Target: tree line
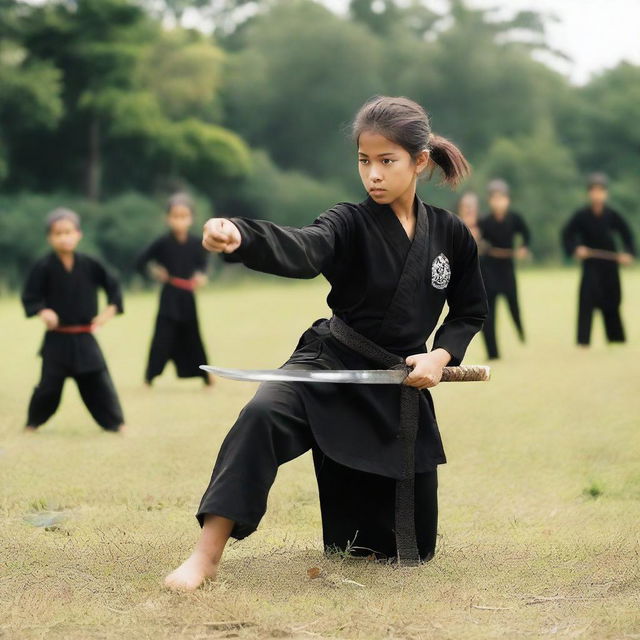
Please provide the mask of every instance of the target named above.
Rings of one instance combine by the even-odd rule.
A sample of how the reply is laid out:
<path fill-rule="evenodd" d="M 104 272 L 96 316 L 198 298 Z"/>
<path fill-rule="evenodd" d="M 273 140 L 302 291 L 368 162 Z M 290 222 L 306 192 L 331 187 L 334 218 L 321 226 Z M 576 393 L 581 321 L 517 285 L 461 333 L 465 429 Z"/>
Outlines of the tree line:
<path fill-rule="evenodd" d="M 136 252 L 161 228 L 162 200 L 175 189 L 188 189 L 197 196 L 199 214 L 246 215 L 302 226 L 336 201 L 362 199 L 353 146 L 346 129 L 359 104 L 375 94 L 407 95 L 423 104 L 432 116 L 434 130 L 459 143 L 475 169 L 465 188 L 484 193 L 485 182 L 500 175 L 512 184 L 514 207 L 524 215 L 534 230 L 534 251 L 541 260 L 558 257 L 558 228 L 583 199 L 584 176 L 595 169 L 607 172 L 612 180 L 612 200 L 640 231 L 638 192 L 640 133 L 634 118 L 640 99 L 640 67 L 623 63 L 578 88 L 540 59 L 563 55 L 546 45 L 544 19 L 531 10 L 500 21 L 492 11 L 468 7 L 463 0 L 450 0 L 446 11 L 436 13 L 427 2 L 398 3 L 394 0 L 350 0 L 347 14 L 336 14 L 317 0 L 52 0 L 37 5 L 17 0 L 0 0 L 0 279 L 16 285 L 29 262 L 43 250 L 42 218 L 49 209 L 62 204 L 75 207 L 85 220 L 85 244 L 127 275 Z M 422 197 L 440 206 L 453 207 L 457 196 L 429 182 L 421 187 Z M 193 10 L 211 30 L 182 27 L 187 9 Z"/>

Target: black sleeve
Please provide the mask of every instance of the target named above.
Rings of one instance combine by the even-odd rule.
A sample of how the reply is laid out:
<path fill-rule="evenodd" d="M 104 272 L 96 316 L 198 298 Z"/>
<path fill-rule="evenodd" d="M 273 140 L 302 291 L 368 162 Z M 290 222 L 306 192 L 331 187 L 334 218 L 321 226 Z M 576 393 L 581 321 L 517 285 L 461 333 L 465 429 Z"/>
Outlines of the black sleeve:
<path fill-rule="evenodd" d="M 515 223 L 514 228 L 516 233 L 520 234 L 522 241 L 523 246 L 528 247 L 530 244 L 531 237 L 530 230 L 523 217 L 515 213 Z"/>
<path fill-rule="evenodd" d="M 281 276 L 295 278 L 312 278 L 330 268 L 338 250 L 338 246 L 348 241 L 349 229 L 347 216 L 334 209 L 321 215 L 310 225 L 300 228 L 280 226 L 271 222 L 237 218 L 231 219 L 241 232 L 242 244 L 234 253 L 223 256 L 227 262 L 241 262 L 246 266 L 254 270 Z"/>
<path fill-rule="evenodd" d="M 155 261 L 158 259 L 158 252 L 160 241 L 160 239 L 156 239 L 146 247 L 137 257 L 135 263 L 135 267 L 136 271 L 146 278 L 148 277 L 147 268 L 148 262 Z"/>
<path fill-rule="evenodd" d="M 22 303 L 27 317 L 32 317 L 47 307 L 46 300 L 46 291 L 47 279 L 46 266 L 43 261 L 39 261 L 31 270 L 28 275 L 24 285 L 21 297 Z"/>
<path fill-rule="evenodd" d="M 581 233 L 579 221 L 579 214 L 575 213 L 562 230 L 561 238 L 564 251 L 568 258 L 574 254 L 576 248 L 581 244 Z"/>
<path fill-rule="evenodd" d="M 123 313 L 123 303 L 122 290 L 119 281 L 100 262 L 93 260 L 93 267 L 97 284 L 103 288 L 107 297 L 107 304 L 116 306 L 118 315 Z"/>
<path fill-rule="evenodd" d="M 614 218 L 613 216 L 614 227 L 620 235 L 625 252 L 629 253 L 635 256 L 635 246 L 633 233 L 630 227 L 621 215 L 614 211 Z"/>
<path fill-rule="evenodd" d="M 205 273 L 207 272 L 208 266 L 209 255 L 202 245 L 199 240 L 196 239 L 194 243 L 195 271 Z"/>
<path fill-rule="evenodd" d="M 443 348 L 452 355 L 450 365 L 454 366 L 459 365 L 473 336 L 480 331 L 488 312 L 487 300 L 480 270 L 476 241 L 464 224 L 457 221 L 453 239 L 453 258 L 451 266 L 451 280 L 447 289 L 447 303 L 450 310 L 435 335 L 433 348 Z"/>

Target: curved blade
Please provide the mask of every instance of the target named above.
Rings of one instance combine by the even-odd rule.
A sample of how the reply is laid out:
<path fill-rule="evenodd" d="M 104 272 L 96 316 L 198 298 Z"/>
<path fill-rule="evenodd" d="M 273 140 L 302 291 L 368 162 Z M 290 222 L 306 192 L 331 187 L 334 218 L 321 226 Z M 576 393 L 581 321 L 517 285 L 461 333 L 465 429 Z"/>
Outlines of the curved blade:
<path fill-rule="evenodd" d="M 201 365 L 200 368 L 206 371 L 229 379 L 245 381 L 287 381 L 333 383 L 368 384 L 393 384 L 398 385 L 402 383 L 406 376 L 406 372 L 401 370 L 335 370 L 301 369 L 290 368 L 270 370 L 252 370 L 230 369 Z"/>

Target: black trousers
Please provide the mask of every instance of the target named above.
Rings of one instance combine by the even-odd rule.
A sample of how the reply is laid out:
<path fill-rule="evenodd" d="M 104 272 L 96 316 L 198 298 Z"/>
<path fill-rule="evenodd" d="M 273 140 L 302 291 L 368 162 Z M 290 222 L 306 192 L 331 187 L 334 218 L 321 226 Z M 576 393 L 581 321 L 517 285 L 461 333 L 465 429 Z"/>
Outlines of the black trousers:
<path fill-rule="evenodd" d="M 162 315 L 158 315 L 150 349 L 145 379 L 149 383 L 162 373 L 168 361 L 172 359 L 175 364 L 177 375 L 182 378 L 195 377 L 201 377 L 208 383 L 207 373 L 199 369 L 199 365 L 207 363 L 207 358 L 201 338 L 197 318 L 186 321 L 181 321 Z"/>
<path fill-rule="evenodd" d="M 487 291 L 488 310 L 488 314 L 483 326 L 483 335 L 487 351 L 487 354 L 490 359 L 497 359 L 499 356 L 496 334 L 496 312 L 497 300 L 500 295 L 503 295 L 507 302 L 510 313 L 519 336 L 520 340 L 524 342 L 524 332 L 521 319 L 517 293 L 515 288 L 511 291 L 502 293 L 494 291 Z"/>
<path fill-rule="evenodd" d="M 307 420 L 304 406 L 295 389 L 295 383 L 266 383 L 261 385 L 255 397 L 243 410 L 222 444 L 209 484 L 203 496 L 196 516 L 201 526 L 207 513 L 229 518 L 235 522 L 231 536 L 241 539 L 255 531 L 266 510 L 269 491 L 277 474 L 278 467 L 312 449 L 320 499 L 325 549 L 349 551 L 352 555 L 372 555 L 391 558 L 396 556 L 394 525 L 396 480 L 348 468 L 328 458 L 316 445 Z M 437 502 L 437 470 L 416 475 L 416 500 L 415 519 L 418 547 L 422 560 L 432 558 L 435 549 L 438 511 Z"/>
<path fill-rule="evenodd" d="M 28 410 L 27 426 L 37 427 L 46 422 L 56 411 L 60 402 L 65 381 L 67 377 L 72 377 L 75 381 L 83 401 L 95 421 L 104 429 L 108 431 L 116 431 L 125 422 L 119 399 L 109 372 L 107 368 L 79 374 L 67 370 L 59 365 L 54 365 L 43 358 L 41 379 L 33 391 Z"/>
<path fill-rule="evenodd" d="M 579 345 L 590 345 L 593 314 L 597 307 L 588 296 L 580 295 L 578 314 L 577 341 Z M 620 313 L 620 308 L 616 307 L 601 308 L 605 327 L 606 337 L 609 342 L 626 342 L 625 333 Z"/>

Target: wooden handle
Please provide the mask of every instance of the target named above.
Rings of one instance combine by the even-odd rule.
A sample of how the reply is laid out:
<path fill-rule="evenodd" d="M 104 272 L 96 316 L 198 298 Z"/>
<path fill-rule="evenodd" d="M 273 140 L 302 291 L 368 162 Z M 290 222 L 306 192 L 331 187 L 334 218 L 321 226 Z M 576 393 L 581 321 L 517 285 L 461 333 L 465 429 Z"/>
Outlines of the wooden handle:
<path fill-rule="evenodd" d="M 460 366 L 444 367 L 441 382 L 487 381 L 490 379 L 491 373 L 490 367 L 478 365 L 464 365 Z"/>
<path fill-rule="evenodd" d="M 605 250 L 588 248 L 588 258 L 595 258 L 614 261 L 619 263 L 619 254 L 613 251 L 609 251 Z"/>

